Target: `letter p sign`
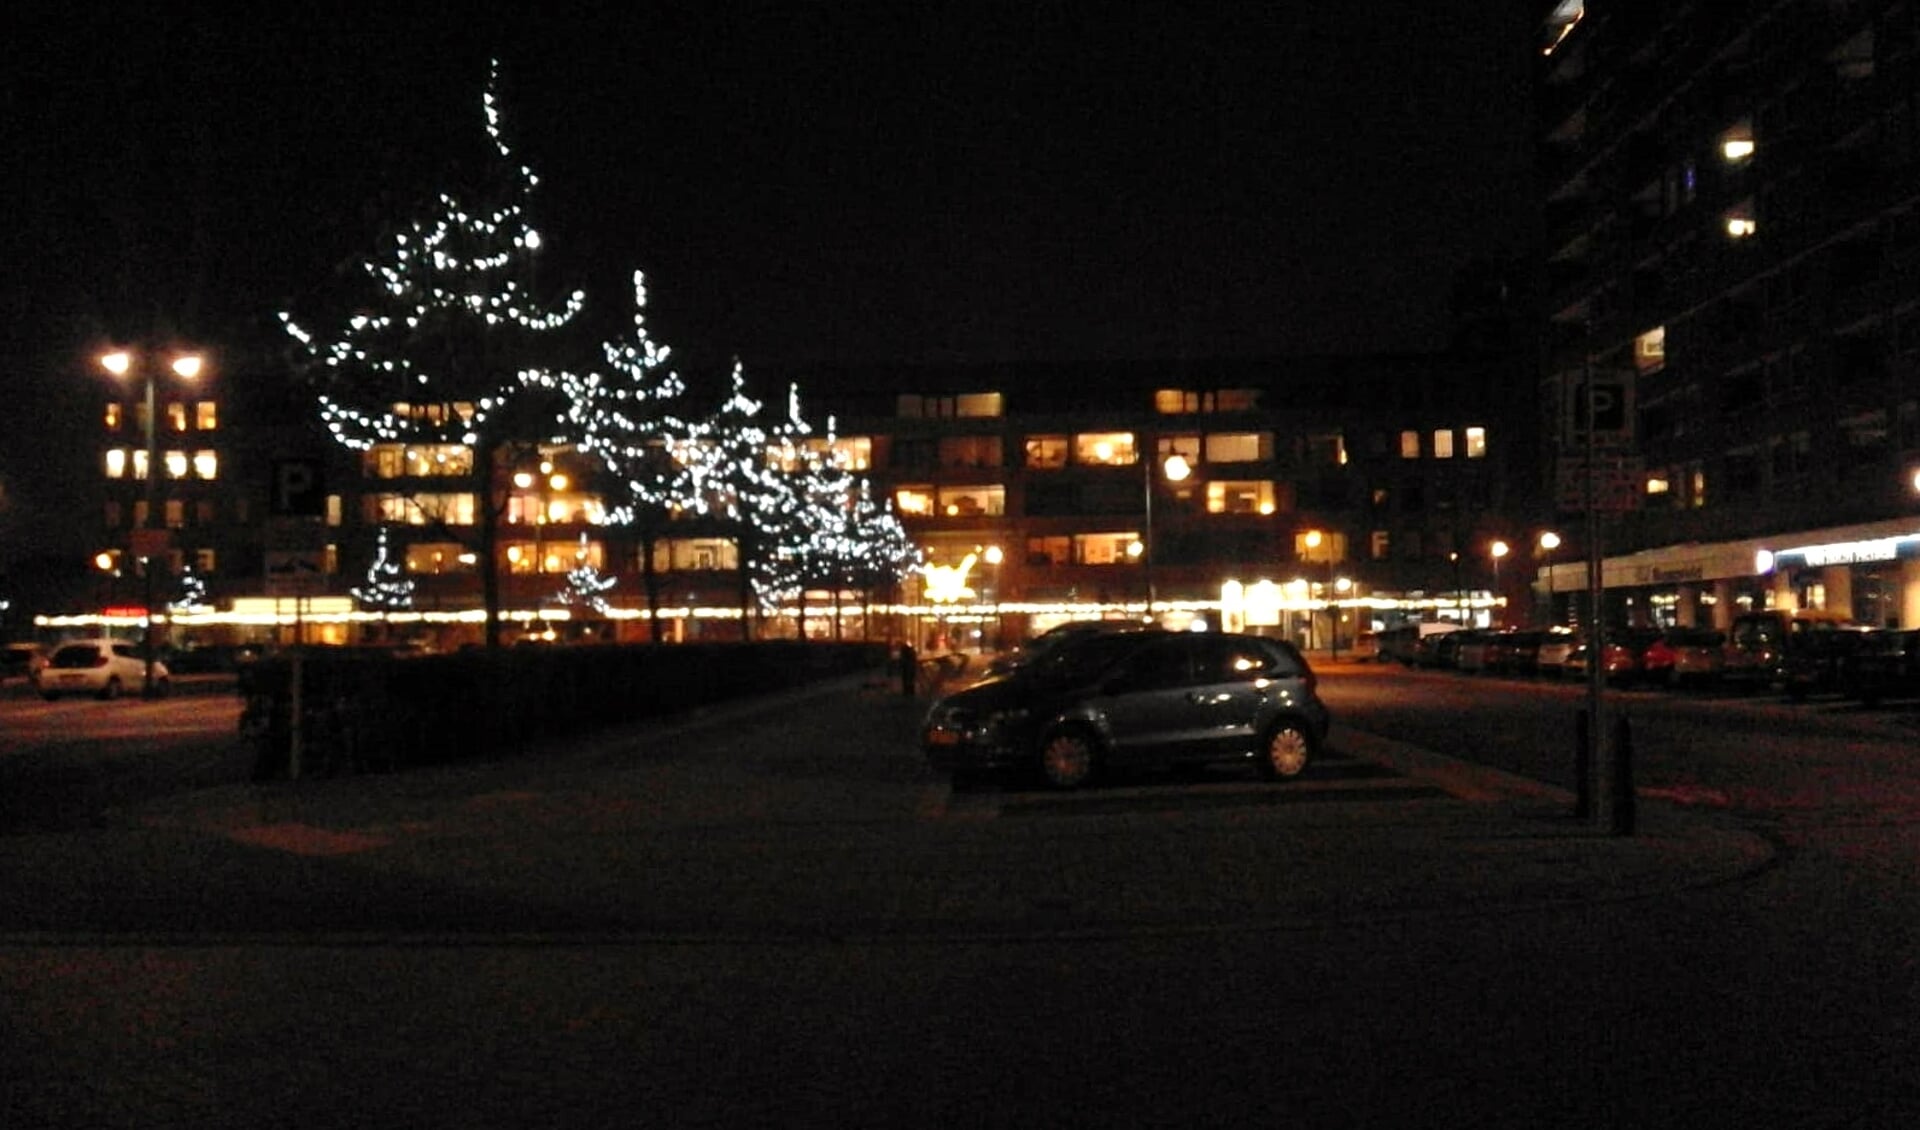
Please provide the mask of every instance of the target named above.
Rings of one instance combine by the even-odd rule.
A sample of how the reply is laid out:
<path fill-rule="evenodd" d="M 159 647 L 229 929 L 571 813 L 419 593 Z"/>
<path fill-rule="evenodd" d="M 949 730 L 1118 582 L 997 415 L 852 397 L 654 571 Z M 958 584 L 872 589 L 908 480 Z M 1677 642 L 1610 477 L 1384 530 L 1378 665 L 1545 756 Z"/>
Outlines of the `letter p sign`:
<path fill-rule="evenodd" d="M 272 496 L 270 500 L 270 513 L 275 516 L 321 517 L 325 512 L 325 489 L 321 461 L 309 458 L 276 459 L 272 466 Z"/>

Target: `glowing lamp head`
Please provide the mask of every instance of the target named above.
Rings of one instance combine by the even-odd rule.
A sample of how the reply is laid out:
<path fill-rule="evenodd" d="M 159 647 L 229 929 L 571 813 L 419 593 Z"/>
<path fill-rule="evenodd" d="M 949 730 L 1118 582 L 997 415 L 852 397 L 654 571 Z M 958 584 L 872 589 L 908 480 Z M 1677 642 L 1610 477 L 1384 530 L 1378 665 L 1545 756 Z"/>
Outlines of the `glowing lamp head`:
<path fill-rule="evenodd" d="M 131 354 L 125 351 L 116 350 L 102 355 L 98 359 L 102 368 L 116 376 L 124 376 L 131 370 L 132 364 Z"/>
<path fill-rule="evenodd" d="M 1550 552 L 1559 548 L 1562 543 L 1561 537 L 1555 532 L 1547 531 L 1540 535 L 1538 544 L 1542 549 Z"/>

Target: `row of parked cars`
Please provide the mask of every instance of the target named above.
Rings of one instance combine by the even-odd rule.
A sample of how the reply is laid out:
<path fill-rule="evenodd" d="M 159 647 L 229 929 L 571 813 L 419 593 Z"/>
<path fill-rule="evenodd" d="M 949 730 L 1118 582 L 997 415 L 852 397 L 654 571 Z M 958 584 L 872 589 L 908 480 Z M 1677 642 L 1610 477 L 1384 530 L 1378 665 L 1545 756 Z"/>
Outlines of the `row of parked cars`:
<path fill-rule="evenodd" d="M 1596 661 L 1611 684 L 1674 687 L 1729 685 L 1746 689 L 1770 689 L 1800 700 L 1814 695 L 1837 695 L 1872 704 L 1891 698 L 1920 697 L 1920 629 L 1873 629 L 1818 614 L 1765 611 L 1738 615 L 1727 630 L 1695 627 L 1607 629 L 1599 657 L 1592 656 L 1584 636 L 1569 629 L 1465 629 L 1424 634 L 1405 654 L 1387 656 L 1412 666 L 1454 669 L 1465 672 L 1573 678 L 1585 678 Z"/>

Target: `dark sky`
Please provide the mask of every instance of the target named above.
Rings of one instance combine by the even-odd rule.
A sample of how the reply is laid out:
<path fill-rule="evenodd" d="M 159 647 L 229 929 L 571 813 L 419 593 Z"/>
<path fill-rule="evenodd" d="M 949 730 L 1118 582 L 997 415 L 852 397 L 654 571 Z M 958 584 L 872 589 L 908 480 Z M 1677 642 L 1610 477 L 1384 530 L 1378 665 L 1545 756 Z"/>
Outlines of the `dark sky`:
<path fill-rule="evenodd" d="M 552 282 L 578 283 L 615 323 L 625 318 L 627 272 L 649 272 L 653 331 L 691 362 L 737 355 L 755 361 L 1156 357 L 1425 349 L 1445 343 L 1447 286 L 1465 258 L 1524 255 L 1532 231 L 1526 71 L 1530 38 L 1525 4 L 749 3 L 704 3 L 542 6 L 476 21 L 457 4 L 372 6 L 356 16 L 263 4 L 241 19 L 185 14 L 186 4 L 70 6 L 3 16 L 13 51 L 0 80 L 7 157 L 0 348 L 12 408 L 0 429 L 0 478 L 14 504 L 14 536 L 38 486 L 28 446 L 64 413 L 94 422 L 85 359 L 99 339 L 166 332 L 225 338 L 329 286 L 337 266 L 370 250 L 381 219 L 456 181 L 484 144 L 478 103 L 490 52 L 506 64 L 508 130 L 543 181 L 537 218 L 549 239 Z"/>

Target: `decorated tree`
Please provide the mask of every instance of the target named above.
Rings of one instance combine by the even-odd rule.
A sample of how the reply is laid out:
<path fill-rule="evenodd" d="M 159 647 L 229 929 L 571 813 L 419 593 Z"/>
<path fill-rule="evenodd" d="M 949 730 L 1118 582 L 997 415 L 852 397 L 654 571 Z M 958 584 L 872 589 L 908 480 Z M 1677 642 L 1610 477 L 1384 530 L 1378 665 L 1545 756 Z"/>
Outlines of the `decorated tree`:
<path fill-rule="evenodd" d="M 169 612 L 185 612 L 205 605 L 208 590 L 204 579 L 197 574 L 191 565 L 185 565 L 178 580 L 175 596 L 168 602 Z"/>
<path fill-rule="evenodd" d="M 670 518 L 691 489 L 689 469 L 674 455 L 688 441 L 689 427 L 668 412 L 669 405 L 685 394 L 685 385 L 666 364 L 671 350 L 651 340 L 645 323 L 646 289 L 643 273 L 634 272 L 634 339 L 602 343 L 608 373 L 563 374 L 560 385 L 567 398 L 567 422 L 582 451 L 598 455 L 621 486 L 620 500 L 609 508 L 608 521 L 637 532 L 652 640 L 660 642 L 660 586 L 654 553 Z"/>
<path fill-rule="evenodd" d="M 677 458 L 684 468 L 686 489 L 680 501 L 687 513 L 705 518 L 736 543 L 743 634 L 750 638 L 753 611 L 771 607 L 791 585 L 797 572 L 789 538 L 800 505 L 791 474 L 804 456 L 797 444 L 805 429 L 794 413 L 787 424 L 768 427 L 761 419 L 762 404 L 746 394 L 743 368 L 735 361 L 729 394 L 711 416 L 689 425 Z"/>
<path fill-rule="evenodd" d="M 365 584 L 351 589 L 351 595 L 362 604 L 385 613 L 408 610 L 412 605 L 415 582 L 405 577 L 402 565 L 391 559 L 387 528 L 383 526 L 379 531 L 375 556 L 367 571 Z"/>
<path fill-rule="evenodd" d="M 555 598 L 563 605 L 585 607 L 602 616 L 610 610 L 612 606 L 605 596 L 617 585 L 617 578 L 603 576 L 587 557 L 587 535 L 582 534 L 574 568 L 566 575 L 565 584 Z"/>
<path fill-rule="evenodd" d="M 517 160 L 500 126 L 497 61 L 482 100 L 488 148 L 485 173 L 467 195 L 444 193 L 421 215 L 398 225 L 360 267 L 369 290 L 329 333 L 311 332 L 283 312 L 284 327 L 308 356 L 308 370 L 318 387 L 321 418 L 337 442 L 362 452 L 384 443 L 460 445 L 471 453 L 466 496 L 435 493 L 410 505 L 408 519 L 431 523 L 462 539 L 476 523 L 488 647 L 498 646 L 500 598 L 498 527 L 506 498 L 495 490 L 497 461 L 512 445 L 561 437 L 560 381 L 573 343 L 566 331 L 584 303 L 579 291 L 555 302 L 536 295 L 532 268 L 543 243 L 527 212 L 537 177 Z"/>

